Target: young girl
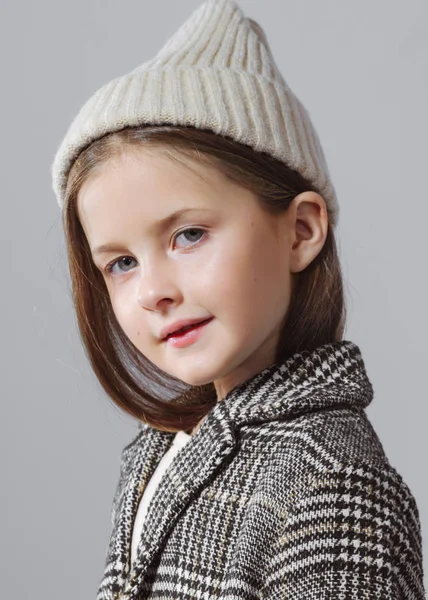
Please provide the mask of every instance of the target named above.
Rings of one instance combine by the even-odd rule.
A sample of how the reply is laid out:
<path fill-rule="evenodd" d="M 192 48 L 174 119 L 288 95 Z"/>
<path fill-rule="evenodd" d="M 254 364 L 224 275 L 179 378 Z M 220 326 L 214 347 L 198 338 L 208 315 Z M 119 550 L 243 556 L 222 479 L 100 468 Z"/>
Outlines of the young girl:
<path fill-rule="evenodd" d="M 104 85 L 81 109 L 62 141 L 53 164 L 53 186 L 63 213 L 75 304 L 81 335 L 94 371 L 110 399 L 139 421 L 138 434 L 123 450 L 116 494 L 112 506 L 111 536 L 97 600 L 188 599 L 339 600 L 423 598 L 422 543 L 417 503 L 402 477 L 390 463 L 364 410 L 374 397 L 358 345 L 344 339 L 345 305 L 340 265 L 335 242 L 338 204 L 321 145 L 308 113 L 284 81 L 274 61 L 263 30 L 231 0 L 209 0 L 199 7 L 152 60 Z"/>

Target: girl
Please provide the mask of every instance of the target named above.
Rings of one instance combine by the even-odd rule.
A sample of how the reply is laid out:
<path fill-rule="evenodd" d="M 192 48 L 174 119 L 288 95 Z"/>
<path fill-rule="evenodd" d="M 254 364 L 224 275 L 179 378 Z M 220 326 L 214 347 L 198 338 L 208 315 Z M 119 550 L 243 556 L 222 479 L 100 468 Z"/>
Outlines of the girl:
<path fill-rule="evenodd" d="M 334 239 L 339 207 L 321 146 L 308 112 L 288 87 L 276 65 L 262 29 L 231 0 L 209 0 L 200 6 L 153 59 L 102 87 L 81 109 L 60 145 L 53 166 L 53 186 L 63 213 L 75 305 L 81 335 L 94 371 L 111 400 L 139 421 L 138 434 L 123 450 L 116 494 L 112 506 L 111 535 L 97 600 L 140 599 L 357 599 L 368 598 L 421 600 L 424 596 L 420 521 L 416 501 L 404 480 L 390 463 L 365 412 L 374 395 L 358 345 L 344 339 L 345 307 L 341 270 Z"/>

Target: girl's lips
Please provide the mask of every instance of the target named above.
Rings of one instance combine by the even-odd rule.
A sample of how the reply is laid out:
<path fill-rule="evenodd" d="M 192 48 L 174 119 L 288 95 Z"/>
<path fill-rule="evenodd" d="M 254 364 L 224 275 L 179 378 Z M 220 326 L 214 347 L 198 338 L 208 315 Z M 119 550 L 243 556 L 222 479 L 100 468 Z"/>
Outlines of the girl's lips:
<path fill-rule="evenodd" d="M 181 348 L 189 345 L 196 341 L 200 336 L 204 330 L 207 325 L 213 320 L 213 316 L 211 318 L 194 325 L 191 328 L 179 333 L 170 334 L 165 340 L 165 342 L 175 347 Z"/>
<path fill-rule="evenodd" d="M 194 328 L 198 327 L 203 324 L 207 322 L 209 319 L 205 319 L 181 329 L 168 335 L 167 338 L 175 336 L 180 336 Z"/>

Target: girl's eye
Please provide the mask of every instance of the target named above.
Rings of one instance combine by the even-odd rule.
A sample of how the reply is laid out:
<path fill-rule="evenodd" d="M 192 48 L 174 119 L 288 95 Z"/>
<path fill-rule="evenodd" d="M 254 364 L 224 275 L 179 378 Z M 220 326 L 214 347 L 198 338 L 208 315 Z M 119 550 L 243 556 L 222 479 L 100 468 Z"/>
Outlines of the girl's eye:
<path fill-rule="evenodd" d="M 176 240 L 181 236 L 189 236 L 191 242 L 190 247 L 200 241 L 205 233 L 203 229 L 195 227 L 191 227 L 184 230 L 178 233 L 174 238 Z M 202 232 L 202 236 L 198 235 Z"/>
<path fill-rule="evenodd" d="M 119 268 L 119 274 L 128 272 L 133 267 L 126 262 L 128 261 L 135 261 L 135 259 L 129 256 L 122 256 L 108 264 L 105 268 L 105 272 L 109 274 L 112 273 L 114 274 L 114 267 L 117 265 L 124 265 L 126 269 Z M 189 246 L 195 245 L 197 243 L 204 237 L 205 231 L 200 228 L 192 227 L 184 230 L 178 233 L 174 238 L 175 240 L 182 236 L 188 236 L 191 238 L 191 242 Z M 193 239 L 196 237 L 198 239 Z"/>
<path fill-rule="evenodd" d="M 136 260 L 129 256 L 124 256 L 115 260 L 110 263 L 105 267 L 105 271 L 108 273 L 112 273 L 113 272 L 113 268 L 118 264 L 124 264 L 123 260 L 124 261 L 129 261 L 129 260 L 133 261 Z M 127 272 L 127 270 L 124 271 L 120 270 L 120 272 Z"/>

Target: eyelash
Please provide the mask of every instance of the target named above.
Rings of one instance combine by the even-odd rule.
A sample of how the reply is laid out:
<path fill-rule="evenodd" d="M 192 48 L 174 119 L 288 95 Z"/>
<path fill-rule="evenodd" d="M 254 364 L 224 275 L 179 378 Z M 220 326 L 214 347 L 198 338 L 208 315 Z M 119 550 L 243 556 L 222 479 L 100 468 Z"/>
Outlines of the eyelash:
<path fill-rule="evenodd" d="M 181 231 L 177 232 L 173 238 L 174 241 L 181 235 L 190 231 L 195 231 L 202 232 L 203 234 L 200 239 L 189 246 L 190 247 L 195 246 L 200 243 L 202 239 L 204 239 L 206 232 L 204 229 L 197 227 L 190 227 Z M 133 258 L 126 256 L 121 256 L 116 259 L 105 266 L 104 270 L 107 274 L 111 274 L 114 266 L 120 261 L 125 258 Z"/>

